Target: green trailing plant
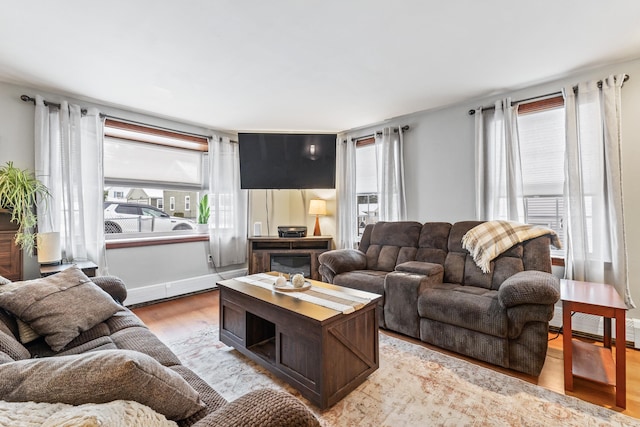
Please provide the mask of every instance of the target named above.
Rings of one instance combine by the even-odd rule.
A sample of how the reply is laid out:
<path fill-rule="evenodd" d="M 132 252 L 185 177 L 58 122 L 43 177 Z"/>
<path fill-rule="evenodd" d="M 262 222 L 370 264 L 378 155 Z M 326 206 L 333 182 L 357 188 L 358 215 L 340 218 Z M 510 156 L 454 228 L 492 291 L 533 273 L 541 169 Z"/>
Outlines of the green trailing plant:
<path fill-rule="evenodd" d="M 36 240 L 35 227 L 37 223 L 36 204 L 48 202 L 51 196 L 48 188 L 29 171 L 15 167 L 11 161 L 0 167 L 0 207 L 8 210 L 11 214 L 11 221 L 18 225 L 15 241 L 18 246 L 32 255 Z"/>
<path fill-rule="evenodd" d="M 210 213 L 210 209 L 208 197 L 208 194 L 205 194 L 201 199 L 199 203 L 198 214 L 198 224 L 208 224 Z"/>

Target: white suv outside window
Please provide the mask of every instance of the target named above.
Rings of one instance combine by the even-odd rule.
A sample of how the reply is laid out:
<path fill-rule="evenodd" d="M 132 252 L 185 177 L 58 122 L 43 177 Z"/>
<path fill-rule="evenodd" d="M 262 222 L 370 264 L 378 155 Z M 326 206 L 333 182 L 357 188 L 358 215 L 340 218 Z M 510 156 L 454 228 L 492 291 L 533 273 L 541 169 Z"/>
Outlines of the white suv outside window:
<path fill-rule="evenodd" d="M 163 211 L 150 205 L 144 205 L 133 203 L 127 203 L 104 202 L 105 234 L 120 233 L 153 232 L 163 232 L 181 230 L 192 230 L 196 228 L 195 222 L 189 219 L 171 216 Z"/>

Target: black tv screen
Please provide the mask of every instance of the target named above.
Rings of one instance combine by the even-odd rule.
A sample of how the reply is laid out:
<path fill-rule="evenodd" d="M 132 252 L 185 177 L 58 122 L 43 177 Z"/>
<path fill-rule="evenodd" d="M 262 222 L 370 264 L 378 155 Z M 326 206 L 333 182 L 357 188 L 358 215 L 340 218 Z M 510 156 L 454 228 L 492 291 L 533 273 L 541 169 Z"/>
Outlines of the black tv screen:
<path fill-rule="evenodd" d="M 287 134 L 265 133 L 238 133 L 241 183 L 241 189 L 316 189 L 335 188 L 336 152 L 336 134 Z"/>

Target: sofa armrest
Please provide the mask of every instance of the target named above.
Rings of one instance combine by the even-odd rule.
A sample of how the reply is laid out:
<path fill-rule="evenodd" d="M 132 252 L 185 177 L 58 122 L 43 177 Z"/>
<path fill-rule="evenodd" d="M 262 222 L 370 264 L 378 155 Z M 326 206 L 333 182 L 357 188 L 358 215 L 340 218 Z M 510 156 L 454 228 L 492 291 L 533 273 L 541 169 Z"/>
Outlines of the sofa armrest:
<path fill-rule="evenodd" d="M 290 394 L 270 389 L 262 389 L 247 393 L 234 401 L 211 413 L 193 425 L 193 427 L 226 426 L 251 426 L 255 427 L 278 426 L 307 426 L 311 427 L 320 426 L 319 422 L 311 412 L 298 400 Z"/>
<path fill-rule="evenodd" d="M 523 304 L 534 304 L 551 305 L 556 303 L 560 299 L 559 284 L 559 279 L 549 273 L 538 271 L 530 270 L 517 273 L 505 280 L 501 285 L 498 291 L 498 299 L 501 305 L 508 308 Z"/>
<path fill-rule="evenodd" d="M 396 271 L 400 271 L 405 272 L 423 275 L 428 277 L 436 275 L 445 271 L 442 265 L 435 263 L 424 262 L 416 261 L 409 261 L 397 265 L 395 268 Z"/>
<path fill-rule="evenodd" d="M 318 258 L 320 265 L 326 272 L 332 273 L 331 278 L 336 275 L 342 273 L 355 270 L 361 270 L 366 269 L 367 264 L 366 255 L 361 251 L 354 249 L 338 249 L 321 253 Z"/>
<path fill-rule="evenodd" d="M 420 338 L 420 319 L 417 308 L 420 295 L 428 288 L 443 283 L 444 270 L 442 265 L 418 262 L 412 266 L 403 265 L 411 263 L 404 263 L 399 265 L 413 270 L 417 269 L 430 274 L 422 274 L 410 271 L 394 271 L 386 274 L 384 285 L 385 298 L 384 309 L 384 320 L 387 328 L 415 338 Z"/>
<path fill-rule="evenodd" d="M 90 278 L 92 282 L 98 286 L 111 295 L 114 300 L 122 305 L 127 297 L 127 290 L 125 285 L 123 281 L 117 277 L 113 276 L 100 276 Z"/>

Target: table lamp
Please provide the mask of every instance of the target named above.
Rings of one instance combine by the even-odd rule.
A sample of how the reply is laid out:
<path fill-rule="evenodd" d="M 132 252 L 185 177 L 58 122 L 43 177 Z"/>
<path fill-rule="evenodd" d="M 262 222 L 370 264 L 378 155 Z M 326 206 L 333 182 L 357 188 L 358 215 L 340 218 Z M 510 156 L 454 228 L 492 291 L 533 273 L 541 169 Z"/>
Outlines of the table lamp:
<path fill-rule="evenodd" d="M 326 201 L 321 199 L 311 199 L 309 207 L 309 215 L 316 215 L 316 218 L 314 230 L 314 236 L 321 236 L 320 226 L 319 221 L 319 215 L 326 215 Z"/>
<path fill-rule="evenodd" d="M 36 234 L 37 250 L 37 259 L 40 264 L 56 264 L 60 263 L 62 257 L 61 254 L 60 232 L 40 232 Z"/>

